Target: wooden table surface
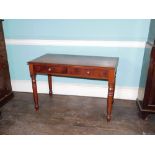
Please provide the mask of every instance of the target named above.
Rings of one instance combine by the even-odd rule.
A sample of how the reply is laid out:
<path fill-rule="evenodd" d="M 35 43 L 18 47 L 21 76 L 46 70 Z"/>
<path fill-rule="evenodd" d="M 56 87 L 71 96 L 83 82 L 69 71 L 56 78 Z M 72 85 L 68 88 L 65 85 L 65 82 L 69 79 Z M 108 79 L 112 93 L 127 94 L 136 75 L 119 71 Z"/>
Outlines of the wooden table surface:
<path fill-rule="evenodd" d="M 119 58 L 115 57 L 108 57 L 94 56 L 72 55 L 56 54 L 46 54 L 44 55 L 39 57 L 33 60 L 28 62 L 29 63 L 42 63 L 55 64 L 72 65 L 76 65 L 89 66 L 106 67 L 111 68 L 115 68 L 117 67 Z"/>

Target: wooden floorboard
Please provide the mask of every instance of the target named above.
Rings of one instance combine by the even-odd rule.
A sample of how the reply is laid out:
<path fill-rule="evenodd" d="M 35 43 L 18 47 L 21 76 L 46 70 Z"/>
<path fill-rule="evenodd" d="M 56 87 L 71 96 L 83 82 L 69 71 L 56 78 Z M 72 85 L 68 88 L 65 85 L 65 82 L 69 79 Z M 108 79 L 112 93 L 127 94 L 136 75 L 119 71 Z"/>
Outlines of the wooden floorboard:
<path fill-rule="evenodd" d="M 138 111 L 136 105 L 136 101 L 122 100 L 115 100 L 113 107 L 112 118 L 111 122 L 107 123 L 106 118 L 106 99 L 102 98 L 92 97 L 70 96 L 60 95 L 54 95 L 51 97 L 46 94 L 39 94 L 39 99 L 40 109 L 37 113 L 34 109 L 33 97 L 31 93 L 20 93 L 14 92 L 14 98 L 2 107 L 1 106 L 2 117 L 0 121 L 0 134 L 3 135 L 124 135 L 155 134 L 155 115 L 150 115 L 147 120 L 141 120 L 138 115 Z"/>

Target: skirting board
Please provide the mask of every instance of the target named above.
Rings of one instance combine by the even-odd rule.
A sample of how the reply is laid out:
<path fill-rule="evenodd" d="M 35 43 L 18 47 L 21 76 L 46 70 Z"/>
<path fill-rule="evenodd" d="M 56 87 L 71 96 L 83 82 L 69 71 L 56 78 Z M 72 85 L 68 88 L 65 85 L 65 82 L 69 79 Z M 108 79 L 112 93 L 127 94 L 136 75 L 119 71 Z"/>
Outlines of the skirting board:
<path fill-rule="evenodd" d="M 107 97 L 107 93 L 108 91 L 107 86 L 98 85 L 92 84 L 79 84 L 71 83 L 53 82 L 53 92 L 54 94 L 67 95 L 87 96 L 94 97 L 101 97 L 105 98 Z M 115 92 L 115 98 L 118 99 L 123 99 L 136 100 L 138 93 L 138 87 L 117 87 L 116 85 Z M 22 92 L 32 92 L 32 86 L 31 81 L 27 80 L 12 80 L 11 82 L 13 91 Z M 49 84 L 45 81 L 37 81 L 38 93 L 45 93 L 45 94 L 49 92 L 48 85 Z"/>

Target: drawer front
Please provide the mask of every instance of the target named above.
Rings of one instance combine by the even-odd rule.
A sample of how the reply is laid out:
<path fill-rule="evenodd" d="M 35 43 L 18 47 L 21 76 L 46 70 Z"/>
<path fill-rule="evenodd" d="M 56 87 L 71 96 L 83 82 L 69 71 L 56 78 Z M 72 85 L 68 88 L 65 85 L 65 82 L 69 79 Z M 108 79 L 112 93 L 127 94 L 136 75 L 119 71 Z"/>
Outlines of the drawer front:
<path fill-rule="evenodd" d="M 67 67 L 59 65 L 34 65 L 34 71 L 37 73 L 54 74 L 66 74 L 67 72 Z"/>
<path fill-rule="evenodd" d="M 68 70 L 68 74 L 80 77 L 91 78 L 107 79 L 108 77 L 108 70 L 99 68 L 95 68 L 83 67 L 76 67 L 72 66 L 74 67 L 69 67 Z"/>

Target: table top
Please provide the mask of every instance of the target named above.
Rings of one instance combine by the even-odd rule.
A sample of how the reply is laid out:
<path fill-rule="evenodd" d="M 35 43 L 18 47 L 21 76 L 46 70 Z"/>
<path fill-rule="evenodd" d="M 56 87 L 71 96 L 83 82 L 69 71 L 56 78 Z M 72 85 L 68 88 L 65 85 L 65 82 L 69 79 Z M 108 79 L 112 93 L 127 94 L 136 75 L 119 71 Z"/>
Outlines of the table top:
<path fill-rule="evenodd" d="M 89 56 L 77 55 L 73 55 L 57 54 L 46 54 L 44 55 L 39 57 L 33 60 L 28 62 L 29 64 L 32 63 L 41 63 L 46 64 L 44 63 L 51 64 L 61 64 L 66 65 L 89 66 L 106 67 L 111 68 L 115 68 L 117 67 L 119 58 L 117 57 L 110 57 L 94 56 Z"/>

